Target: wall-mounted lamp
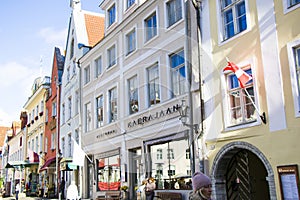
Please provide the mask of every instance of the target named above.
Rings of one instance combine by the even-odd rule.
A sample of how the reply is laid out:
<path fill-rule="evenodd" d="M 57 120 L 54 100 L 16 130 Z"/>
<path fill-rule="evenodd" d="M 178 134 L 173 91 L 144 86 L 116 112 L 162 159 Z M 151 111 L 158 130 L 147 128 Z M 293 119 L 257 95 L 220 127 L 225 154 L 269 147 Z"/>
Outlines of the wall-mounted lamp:
<path fill-rule="evenodd" d="M 184 126 L 192 127 L 196 132 L 197 134 L 199 127 L 199 125 L 197 124 L 189 124 L 187 123 L 190 116 L 189 117 L 190 113 L 190 109 L 188 105 L 186 105 L 186 100 L 184 99 L 182 99 L 182 102 L 180 108 L 179 107 L 180 118 L 179 118 Z"/>

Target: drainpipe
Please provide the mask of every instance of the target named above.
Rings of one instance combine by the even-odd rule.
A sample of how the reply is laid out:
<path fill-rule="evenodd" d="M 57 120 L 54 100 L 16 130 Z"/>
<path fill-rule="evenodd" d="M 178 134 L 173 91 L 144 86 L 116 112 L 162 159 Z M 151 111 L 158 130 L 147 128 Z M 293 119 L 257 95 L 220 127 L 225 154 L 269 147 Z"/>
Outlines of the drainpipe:
<path fill-rule="evenodd" d="M 191 57 L 192 53 L 191 48 L 191 28 L 190 9 L 190 5 L 189 0 L 186 0 L 185 5 L 185 44 L 186 48 L 185 55 L 185 60 L 187 75 L 188 94 L 187 99 L 188 97 L 188 103 L 190 110 L 189 121 L 192 126 L 189 126 L 188 136 L 190 155 L 190 165 L 192 176 L 195 172 L 195 149 L 194 132 L 194 128 L 193 123 L 194 125 L 193 118 L 193 98 L 191 89 L 192 77 L 192 70 Z"/>

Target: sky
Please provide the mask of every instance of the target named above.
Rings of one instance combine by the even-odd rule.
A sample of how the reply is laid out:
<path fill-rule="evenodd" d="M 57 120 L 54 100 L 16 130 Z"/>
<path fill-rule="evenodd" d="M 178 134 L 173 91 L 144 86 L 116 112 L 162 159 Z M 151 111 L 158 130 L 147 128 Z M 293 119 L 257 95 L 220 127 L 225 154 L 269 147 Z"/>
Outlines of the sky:
<path fill-rule="evenodd" d="M 61 50 L 65 50 L 68 26 L 71 13 L 70 0 L 51 0 L 47 1 L 41 0 L 1 0 L 0 5 L 0 72 L 0 126 L 11 126 L 13 121 L 18 121 L 22 110 L 27 100 L 31 95 L 31 88 L 35 79 L 40 76 L 51 76 L 52 65 L 54 52 L 54 48 L 58 46 Z M 84 10 L 100 13 L 102 11 L 99 5 L 103 0 L 81 0 L 81 7 Z"/>

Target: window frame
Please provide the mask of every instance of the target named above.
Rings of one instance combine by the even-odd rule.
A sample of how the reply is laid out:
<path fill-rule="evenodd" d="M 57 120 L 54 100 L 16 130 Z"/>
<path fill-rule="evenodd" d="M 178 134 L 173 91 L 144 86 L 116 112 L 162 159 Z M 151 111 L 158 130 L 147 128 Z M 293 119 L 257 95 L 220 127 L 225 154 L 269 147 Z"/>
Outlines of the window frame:
<path fill-rule="evenodd" d="M 95 71 L 95 78 L 97 78 L 102 75 L 103 71 L 103 68 L 102 55 L 98 56 L 94 61 Z"/>
<path fill-rule="evenodd" d="M 125 48 L 126 56 L 128 56 L 134 52 L 135 50 L 136 52 L 137 46 L 137 34 L 135 26 L 134 28 L 133 28 L 129 31 L 126 33 L 125 38 L 125 43 L 126 41 Z"/>
<path fill-rule="evenodd" d="M 87 85 L 91 80 L 91 72 L 90 65 L 87 65 L 84 69 L 84 85 Z"/>
<path fill-rule="evenodd" d="M 109 89 L 108 93 L 108 97 L 109 115 L 108 122 L 110 123 L 114 122 L 118 120 L 118 93 L 116 85 L 115 87 L 114 87 L 110 89 Z M 112 97 L 115 100 L 113 101 L 112 102 Z"/>
<path fill-rule="evenodd" d="M 144 43 L 146 43 L 150 41 L 154 38 L 158 36 L 158 19 L 157 10 L 155 10 L 150 14 L 143 20 L 144 26 Z M 151 21 L 151 25 L 153 25 L 153 18 L 155 15 L 155 27 L 151 26 L 148 26 L 148 21 L 152 20 Z M 151 29 L 151 36 L 148 35 L 148 30 Z M 154 32 L 156 33 L 153 33 Z"/>
<path fill-rule="evenodd" d="M 116 44 L 114 44 L 108 48 L 106 52 L 107 52 L 107 69 L 109 69 L 116 65 L 117 63 L 117 57 Z"/>
<path fill-rule="evenodd" d="M 161 93 L 160 76 L 159 64 L 158 62 L 153 65 L 147 68 L 147 86 L 148 90 L 147 94 L 148 102 L 148 107 L 150 107 L 160 103 L 161 101 L 161 96 L 160 91 Z M 155 99 L 150 99 L 152 98 L 151 91 L 151 84 L 154 84 L 154 87 Z M 158 72 L 153 75 L 155 77 L 151 78 L 150 76 L 153 69 Z"/>
<path fill-rule="evenodd" d="M 292 0 L 283 0 L 282 3 L 283 1 L 283 13 L 286 14 L 294 10 L 299 8 L 300 6 L 300 1 L 294 4 L 290 4 L 290 2 L 288 2 Z"/>
<path fill-rule="evenodd" d="M 102 94 L 100 95 L 96 98 L 96 113 L 95 111 L 96 117 L 95 115 L 96 121 L 96 128 L 99 128 L 103 126 L 104 124 L 104 97 Z M 99 109 L 101 114 L 99 118 Z"/>
<path fill-rule="evenodd" d="M 233 96 L 233 92 L 237 92 L 245 94 L 244 89 L 240 87 L 239 83 L 236 83 L 237 81 L 236 75 L 232 72 L 231 72 L 229 73 L 224 74 L 224 84 L 225 100 L 223 101 L 224 109 L 224 115 L 225 129 L 227 130 L 231 130 L 239 128 L 247 127 L 257 125 L 262 122 L 258 121 L 259 116 L 258 112 L 250 101 L 246 102 L 246 104 L 252 107 L 253 111 L 253 119 L 249 120 L 244 120 L 245 113 L 243 113 L 242 117 L 243 121 L 234 123 L 232 122 L 231 109 L 234 107 L 229 103 L 231 103 L 230 98 L 230 91 Z M 259 107 L 256 92 L 255 78 L 253 75 L 253 80 L 246 84 L 245 89 L 249 89 L 252 88 L 253 92 L 253 100 L 256 105 L 257 109 Z M 252 71 L 251 75 L 255 74 L 253 65 L 249 64 L 236 64 L 239 66 L 245 71 L 250 70 Z M 229 82 L 228 78 L 229 76 L 233 77 L 236 81 L 234 82 L 235 84 L 234 88 L 230 89 L 229 88 Z M 238 97 L 243 100 L 241 101 L 246 100 L 247 96 L 244 95 L 243 97 Z M 245 109 L 245 103 L 243 102 L 244 104 L 240 104 L 241 109 Z M 237 105 L 236 108 L 238 108 Z"/>
<path fill-rule="evenodd" d="M 165 2 L 165 12 L 166 24 L 166 28 L 168 29 L 176 24 L 180 21 L 183 20 L 184 13 L 183 10 L 184 6 L 181 0 L 169 0 Z M 169 6 L 171 2 L 181 3 L 180 4 L 181 9 L 180 16 L 178 16 L 179 14 L 175 16 L 174 22 L 170 22 L 170 17 L 174 16 L 174 12 L 171 12 L 171 13 L 169 16 L 170 10 L 169 11 L 170 6 Z"/>
<path fill-rule="evenodd" d="M 138 84 L 138 80 L 137 75 L 135 75 L 127 80 L 128 86 L 128 107 L 129 113 L 130 115 L 138 112 L 139 110 L 139 97 Z M 134 98 L 136 95 L 136 99 Z M 136 106 L 136 107 L 133 106 L 137 105 Z"/>
<path fill-rule="evenodd" d="M 289 67 L 291 84 L 293 100 L 294 105 L 294 109 L 295 117 L 298 118 L 300 117 L 300 82 L 298 86 L 297 83 L 297 79 L 296 64 L 297 60 L 295 58 L 295 49 L 300 49 L 300 39 L 299 39 L 288 43 L 287 46 Z"/>
<path fill-rule="evenodd" d="M 114 2 L 107 10 L 107 25 L 108 29 L 110 27 L 115 23 L 116 23 L 117 14 L 117 10 L 116 5 Z M 112 14 L 111 11 L 114 11 Z"/>
<path fill-rule="evenodd" d="M 177 51 L 169 55 L 169 56 L 170 76 L 172 92 L 171 91 L 172 97 L 173 98 L 184 94 L 188 91 L 187 84 L 187 80 L 185 62 L 185 54 L 184 49 L 181 49 Z M 184 72 L 184 76 L 186 77 L 181 78 L 180 73 L 181 70 L 185 71 Z M 181 62 L 177 59 L 181 59 L 179 58 L 183 58 L 183 61 Z M 178 92 L 179 93 L 175 93 L 175 88 L 177 88 Z M 175 58 L 176 60 L 174 64 L 172 58 Z M 176 79 L 176 82 L 173 80 Z M 176 58 L 174 57 L 175 55 L 176 57 Z"/>

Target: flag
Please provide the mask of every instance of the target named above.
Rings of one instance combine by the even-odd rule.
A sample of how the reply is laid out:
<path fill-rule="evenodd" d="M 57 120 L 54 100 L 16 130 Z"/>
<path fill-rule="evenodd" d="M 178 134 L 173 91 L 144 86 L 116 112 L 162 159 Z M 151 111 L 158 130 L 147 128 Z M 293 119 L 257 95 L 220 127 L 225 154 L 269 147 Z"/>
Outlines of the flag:
<path fill-rule="evenodd" d="M 77 143 L 74 139 L 73 142 L 73 158 L 72 163 L 73 165 L 84 166 L 84 161 L 86 154 Z"/>
<path fill-rule="evenodd" d="M 223 69 L 223 73 L 225 71 L 231 71 L 235 73 L 236 77 L 237 77 L 240 84 L 241 89 L 242 88 L 245 88 L 246 83 L 250 81 L 251 79 L 252 81 L 252 77 L 239 67 L 232 62 L 228 61 L 228 62 L 227 66 Z"/>

